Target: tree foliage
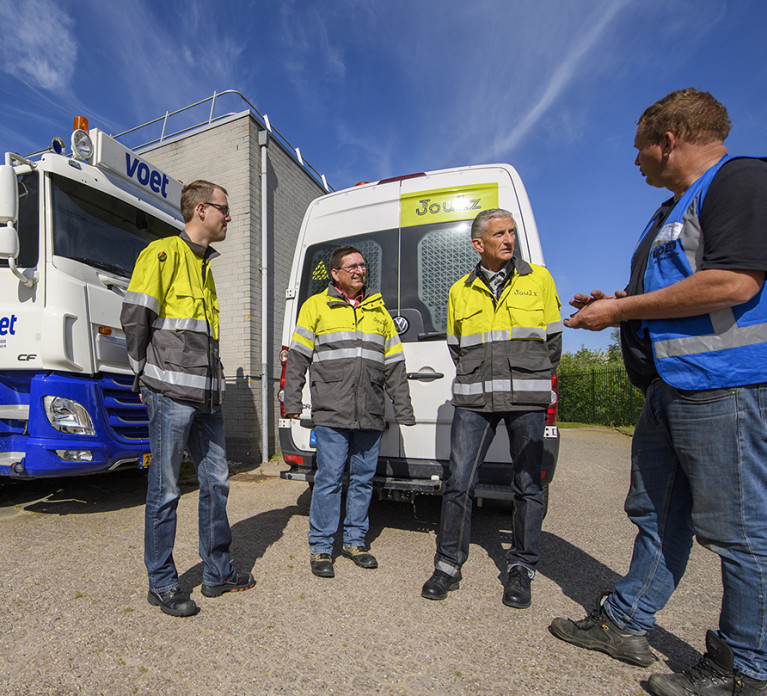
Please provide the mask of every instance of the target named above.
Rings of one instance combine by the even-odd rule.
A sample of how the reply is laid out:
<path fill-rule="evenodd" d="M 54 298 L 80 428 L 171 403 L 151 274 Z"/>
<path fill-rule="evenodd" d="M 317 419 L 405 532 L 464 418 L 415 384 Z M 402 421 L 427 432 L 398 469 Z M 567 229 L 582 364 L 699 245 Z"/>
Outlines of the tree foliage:
<path fill-rule="evenodd" d="M 635 423 L 643 402 L 642 392 L 631 385 L 625 370 L 621 355 L 619 330 L 614 329 L 611 334 L 612 341 L 606 350 L 582 347 L 574 353 L 563 353 L 558 369 L 559 381 L 559 416 L 561 420 L 610 425 L 627 425 Z"/>

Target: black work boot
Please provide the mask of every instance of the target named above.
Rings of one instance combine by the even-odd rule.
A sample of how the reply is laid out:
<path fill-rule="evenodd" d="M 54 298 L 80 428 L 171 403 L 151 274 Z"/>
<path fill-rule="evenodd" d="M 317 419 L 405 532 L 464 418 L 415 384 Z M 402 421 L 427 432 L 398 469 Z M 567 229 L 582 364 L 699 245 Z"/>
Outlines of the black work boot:
<path fill-rule="evenodd" d="M 459 589 L 460 582 L 461 578 L 460 574 L 453 576 L 439 570 L 435 570 L 431 577 L 426 582 L 422 588 L 421 596 L 428 599 L 435 600 L 444 600 L 447 596 L 447 592 Z"/>
<path fill-rule="evenodd" d="M 652 653 L 646 635 L 638 635 L 630 634 L 622 630 L 612 621 L 603 608 L 604 598 L 608 595 L 604 595 L 599 599 L 596 607 L 589 616 L 577 622 L 564 618 L 555 618 L 549 627 L 550 632 L 558 638 L 583 648 L 604 652 L 614 658 L 637 666 L 648 667 L 657 659 Z"/>
<path fill-rule="evenodd" d="M 532 578 L 527 568 L 520 565 L 515 565 L 509 570 L 508 577 L 503 596 L 503 604 L 514 608 L 523 609 L 531 606 L 531 582 Z"/>
<path fill-rule="evenodd" d="M 677 674 L 652 674 L 647 687 L 657 696 L 758 696 L 767 695 L 767 681 L 762 681 L 747 677 L 734 668 L 732 649 L 710 629 L 706 635 L 706 653 L 697 664 L 690 669 Z"/>

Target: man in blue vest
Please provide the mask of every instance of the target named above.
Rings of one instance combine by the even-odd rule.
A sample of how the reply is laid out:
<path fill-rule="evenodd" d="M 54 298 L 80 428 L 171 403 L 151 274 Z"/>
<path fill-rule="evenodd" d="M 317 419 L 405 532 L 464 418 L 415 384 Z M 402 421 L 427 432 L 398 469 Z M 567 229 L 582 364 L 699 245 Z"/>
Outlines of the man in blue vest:
<path fill-rule="evenodd" d="M 566 641 L 643 667 L 655 662 L 646 635 L 654 626 L 655 614 L 664 607 L 685 572 L 693 537 L 720 556 L 724 591 L 718 630 L 706 633 L 706 652 L 698 664 L 681 674 L 652 674 L 648 687 L 657 696 L 733 694 L 767 694 L 767 340 L 767 297 L 763 289 L 767 260 L 767 164 L 759 159 L 730 157 L 723 143 L 731 127 L 726 109 L 708 93 L 687 89 L 673 92 L 642 113 L 635 138 L 636 163 L 648 184 L 673 192 L 646 226 L 632 258 L 630 280 L 624 292 L 578 295 L 570 302 L 578 311 L 564 323 L 569 327 L 597 330 L 620 325 L 624 361 L 631 381 L 645 392 L 646 400 L 633 437 L 631 486 L 624 509 L 638 529 L 629 572 L 583 621 L 555 618 L 550 632 Z"/>

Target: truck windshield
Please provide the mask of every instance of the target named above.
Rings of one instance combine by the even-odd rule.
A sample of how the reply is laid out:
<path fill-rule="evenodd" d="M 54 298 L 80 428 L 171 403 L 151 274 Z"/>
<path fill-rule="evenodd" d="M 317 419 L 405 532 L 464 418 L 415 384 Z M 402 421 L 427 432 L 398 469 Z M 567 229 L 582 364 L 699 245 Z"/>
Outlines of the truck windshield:
<path fill-rule="evenodd" d="M 335 248 L 348 244 L 360 250 L 368 264 L 368 287 L 381 292 L 391 316 L 401 316 L 407 320 L 407 329 L 400 334 L 402 342 L 412 342 L 444 337 L 446 328 L 448 291 L 453 283 L 472 269 L 480 258 L 470 245 L 470 222 L 449 222 L 387 230 L 361 235 L 345 237 L 311 246 L 307 249 L 300 285 L 299 300 L 302 304 L 309 296 L 325 289 L 330 279 L 329 258 Z"/>
<path fill-rule="evenodd" d="M 61 176 L 52 175 L 53 221 L 53 254 L 69 258 L 126 277 L 130 277 L 138 255 L 148 243 L 156 239 L 179 234 L 178 229 L 123 201 Z"/>

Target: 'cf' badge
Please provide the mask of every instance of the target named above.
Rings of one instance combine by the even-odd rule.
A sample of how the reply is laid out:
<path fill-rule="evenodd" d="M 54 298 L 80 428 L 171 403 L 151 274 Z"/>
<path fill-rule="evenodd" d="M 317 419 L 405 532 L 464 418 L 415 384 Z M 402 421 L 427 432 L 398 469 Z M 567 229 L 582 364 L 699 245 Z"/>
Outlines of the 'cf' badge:
<path fill-rule="evenodd" d="M 401 316 L 393 317 L 394 324 L 398 334 L 404 334 L 409 328 L 409 322 L 405 317 Z"/>

